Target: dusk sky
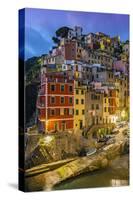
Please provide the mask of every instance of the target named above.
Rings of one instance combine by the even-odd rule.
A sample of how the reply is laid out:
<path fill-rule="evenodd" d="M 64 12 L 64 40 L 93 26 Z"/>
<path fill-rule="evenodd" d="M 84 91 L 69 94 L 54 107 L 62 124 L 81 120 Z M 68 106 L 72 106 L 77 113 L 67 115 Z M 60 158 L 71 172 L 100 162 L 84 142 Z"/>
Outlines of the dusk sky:
<path fill-rule="evenodd" d="M 25 14 L 25 59 L 29 58 L 33 56 L 39 56 L 46 53 L 51 49 L 54 44 L 53 43 L 52 38 L 55 34 L 55 31 L 59 28 L 63 26 L 67 26 L 73 28 L 75 25 L 80 26 L 83 28 L 83 34 L 85 34 L 91 32 L 103 32 L 110 35 L 111 36 L 119 35 L 122 41 L 129 39 L 129 15 L 117 14 L 111 14 L 88 12 L 66 11 L 51 10 L 39 9 L 31 9 L 27 8 Z M 21 24 L 20 25 L 20 30 L 24 30 Z"/>

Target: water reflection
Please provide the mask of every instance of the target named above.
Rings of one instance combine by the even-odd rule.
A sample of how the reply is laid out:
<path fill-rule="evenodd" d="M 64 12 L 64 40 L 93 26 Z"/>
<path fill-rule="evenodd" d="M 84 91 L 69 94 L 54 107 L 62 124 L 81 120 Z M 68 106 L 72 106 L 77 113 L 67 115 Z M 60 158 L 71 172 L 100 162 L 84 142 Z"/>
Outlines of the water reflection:
<path fill-rule="evenodd" d="M 113 186 L 124 186 L 128 185 L 128 180 L 123 180 L 117 179 L 113 179 L 111 180 L 110 181 L 110 185 Z"/>
<path fill-rule="evenodd" d="M 89 173 L 78 176 L 65 181 L 58 185 L 53 188 L 55 190 L 69 189 L 88 188 L 116 186 L 124 186 L 129 185 L 129 157 L 128 155 L 124 155 L 114 160 L 108 168 L 102 169 Z M 25 184 L 27 192 L 28 191 L 38 191 L 45 190 L 45 180 L 44 175 L 43 173 L 36 176 L 31 177 L 27 178 Z"/>
<path fill-rule="evenodd" d="M 124 155 L 124 156 L 118 158 L 114 160 L 108 168 L 100 170 L 90 173 L 81 175 L 72 179 L 63 182 L 54 188 L 55 189 L 71 189 L 86 188 L 99 187 L 118 186 L 125 186 L 129 185 L 129 159 L 128 155 Z"/>

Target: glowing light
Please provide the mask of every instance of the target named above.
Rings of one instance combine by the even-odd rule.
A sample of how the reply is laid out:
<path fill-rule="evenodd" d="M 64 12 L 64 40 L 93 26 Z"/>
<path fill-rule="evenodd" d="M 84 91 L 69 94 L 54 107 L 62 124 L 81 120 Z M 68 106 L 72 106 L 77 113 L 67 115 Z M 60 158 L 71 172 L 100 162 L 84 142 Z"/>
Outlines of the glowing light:
<path fill-rule="evenodd" d="M 48 126 L 48 120 L 45 121 L 46 125 L 46 129 Z"/>
<path fill-rule="evenodd" d="M 114 116 L 114 123 L 116 123 L 118 119 L 118 116 Z"/>
<path fill-rule="evenodd" d="M 53 140 L 53 137 L 51 136 L 47 136 L 43 139 L 45 139 L 45 143 L 48 144 Z"/>
<path fill-rule="evenodd" d="M 124 118 L 126 115 L 126 113 L 124 109 L 121 113 L 121 117 Z"/>

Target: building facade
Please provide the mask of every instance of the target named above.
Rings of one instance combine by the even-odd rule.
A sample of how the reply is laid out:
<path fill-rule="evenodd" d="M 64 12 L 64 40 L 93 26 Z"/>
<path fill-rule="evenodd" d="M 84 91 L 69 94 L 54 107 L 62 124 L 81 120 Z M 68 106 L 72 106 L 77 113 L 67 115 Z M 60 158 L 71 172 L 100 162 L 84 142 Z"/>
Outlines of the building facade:
<path fill-rule="evenodd" d="M 85 100 L 86 90 L 86 86 L 83 86 L 79 81 L 75 81 L 74 97 L 74 132 L 78 131 L 76 130 L 80 130 L 84 128 L 85 128 L 86 124 L 85 123 L 85 107 L 86 103 Z"/>
<path fill-rule="evenodd" d="M 45 132 L 45 133 L 49 132 L 64 131 L 73 129 L 74 117 L 73 118 L 74 106 L 74 81 L 69 79 L 70 78 L 62 73 L 42 73 L 42 77 L 40 93 L 39 93 L 37 102 L 38 114 L 38 118 L 39 130 Z"/>
<path fill-rule="evenodd" d="M 39 130 L 46 133 L 72 130 L 73 132 L 87 128 L 95 124 L 113 124 L 119 120 L 128 119 L 127 114 L 129 111 L 129 41 L 121 42 L 119 35 L 111 38 L 110 36 L 100 32 L 83 35 L 81 27 L 76 26 L 72 29 L 70 28 L 67 35 L 61 38 L 57 46 L 52 48 L 50 52 L 42 57 L 41 82 L 40 90 L 38 96 L 37 102 L 38 118 Z"/>

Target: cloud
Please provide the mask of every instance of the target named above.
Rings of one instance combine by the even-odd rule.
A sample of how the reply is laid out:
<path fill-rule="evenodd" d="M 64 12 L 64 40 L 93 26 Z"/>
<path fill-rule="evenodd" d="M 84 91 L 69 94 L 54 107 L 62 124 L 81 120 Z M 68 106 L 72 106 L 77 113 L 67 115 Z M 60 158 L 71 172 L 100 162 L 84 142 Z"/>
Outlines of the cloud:
<path fill-rule="evenodd" d="M 26 27 L 25 32 L 25 46 L 26 50 L 25 55 L 26 59 L 29 57 L 30 57 L 30 53 L 32 57 L 33 56 L 38 56 L 45 53 L 49 51 L 49 49 L 52 44 L 52 41 L 51 44 L 47 37 L 47 33 L 46 36 L 43 32 L 43 35 L 42 35 L 39 30 L 38 32 L 37 30 L 30 27 Z"/>
<path fill-rule="evenodd" d="M 68 26 L 72 28 L 77 25 L 82 26 L 84 35 L 85 34 L 91 32 L 95 32 L 99 31 L 104 32 L 112 36 L 116 35 L 120 35 L 123 41 L 129 38 L 129 19 L 128 15 L 115 14 L 97 13 L 88 12 L 66 11 L 51 10 L 43 9 L 26 9 L 26 45 L 27 51 L 26 55 L 30 55 L 30 51 L 31 53 L 31 57 L 34 53 L 37 56 L 46 53 L 50 50 L 53 44 L 52 37 L 53 36 L 55 35 L 55 31 L 62 26 Z"/>

